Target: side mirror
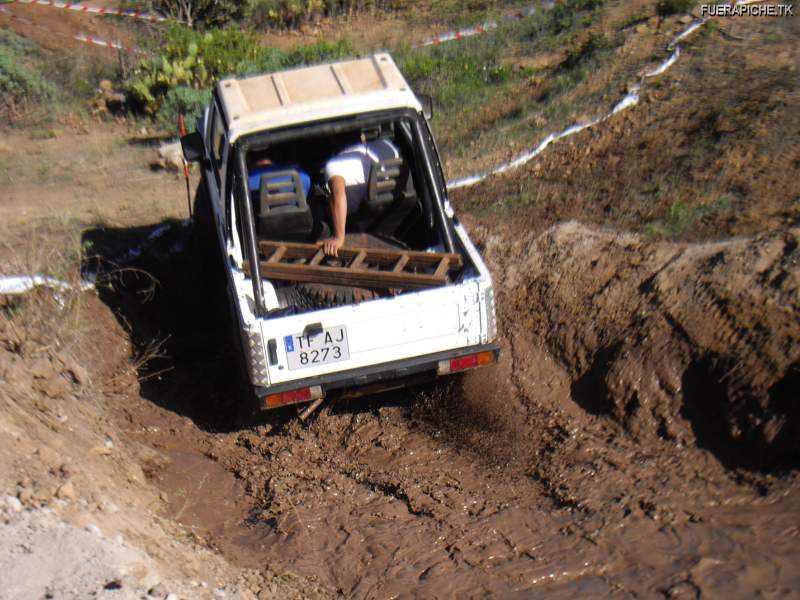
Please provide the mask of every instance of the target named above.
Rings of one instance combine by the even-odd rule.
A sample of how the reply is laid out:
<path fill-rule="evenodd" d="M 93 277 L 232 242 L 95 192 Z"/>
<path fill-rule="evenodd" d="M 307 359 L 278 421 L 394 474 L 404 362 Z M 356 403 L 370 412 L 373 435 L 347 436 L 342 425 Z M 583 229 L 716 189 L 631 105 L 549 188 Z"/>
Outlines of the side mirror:
<path fill-rule="evenodd" d="M 433 102 L 431 96 L 427 95 L 419 95 L 418 98 L 422 107 L 422 111 L 425 118 L 429 120 L 433 118 Z"/>
<path fill-rule="evenodd" d="M 203 158 L 204 150 L 204 144 L 202 136 L 199 132 L 193 132 L 181 137 L 181 145 L 184 157 L 187 162 L 195 162 L 200 160 Z"/>

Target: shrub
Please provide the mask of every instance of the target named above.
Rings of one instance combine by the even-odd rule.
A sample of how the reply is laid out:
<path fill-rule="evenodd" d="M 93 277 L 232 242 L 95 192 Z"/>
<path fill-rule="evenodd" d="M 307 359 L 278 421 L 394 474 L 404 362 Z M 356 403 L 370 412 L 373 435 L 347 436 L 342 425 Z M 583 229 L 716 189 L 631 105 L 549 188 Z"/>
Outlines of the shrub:
<path fill-rule="evenodd" d="M 573 29 L 582 13 L 593 11 L 603 6 L 606 0 L 567 0 L 556 5 L 552 10 L 550 14 L 550 29 L 552 33 L 557 34 Z"/>
<path fill-rule="evenodd" d="M 334 43 L 325 41 L 286 52 L 261 46 L 255 34 L 237 29 L 214 29 L 201 33 L 175 23 L 165 30 L 160 52 L 149 59 L 142 60 L 126 84 L 133 109 L 152 115 L 162 124 L 175 124 L 178 111 L 184 110 L 191 114 L 208 99 L 211 87 L 221 78 L 228 75 L 246 75 L 277 70 L 287 67 L 339 58 L 352 53 L 352 47 L 345 40 Z"/>
<path fill-rule="evenodd" d="M 689 12 L 694 8 L 697 3 L 697 0 L 658 0 L 656 7 L 657 14 L 662 17 L 678 13 L 684 13 Z"/>
<path fill-rule="evenodd" d="M 251 26 L 259 28 L 272 27 L 295 27 L 307 20 L 320 16 L 325 13 L 326 3 L 321 0 L 251 0 L 246 10 L 247 19 Z"/>
<path fill-rule="evenodd" d="M 175 133 L 179 133 L 178 118 L 180 114 L 184 115 L 187 127 L 190 131 L 195 129 L 196 119 L 201 115 L 204 108 L 210 101 L 211 94 L 209 90 L 198 89 L 181 86 L 168 90 L 157 116 L 157 122 L 163 129 Z"/>
<path fill-rule="evenodd" d="M 184 22 L 191 28 L 204 28 L 224 25 L 243 16 L 245 9 L 246 0 L 148 0 L 147 5 L 148 9 Z"/>
<path fill-rule="evenodd" d="M 51 82 L 41 75 L 32 63 L 32 57 L 37 49 L 32 43 L 8 31 L 0 31 L 0 112 L 9 115 L 17 115 L 30 111 L 33 106 L 52 100 L 57 96 L 57 89 Z"/>
<path fill-rule="evenodd" d="M 237 72 L 240 66 L 258 59 L 261 49 L 254 36 L 234 29 L 222 30 L 211 30 L 202 34 L 180 25 L 173 24 L 166 30 L 162 53 L 141 61 L 128 83 L 128 91 L 136 107 L 153 116 L 158 112 L 169 90 L 178 87 L 201 89 L 210 88 L 220 77 Z"/>

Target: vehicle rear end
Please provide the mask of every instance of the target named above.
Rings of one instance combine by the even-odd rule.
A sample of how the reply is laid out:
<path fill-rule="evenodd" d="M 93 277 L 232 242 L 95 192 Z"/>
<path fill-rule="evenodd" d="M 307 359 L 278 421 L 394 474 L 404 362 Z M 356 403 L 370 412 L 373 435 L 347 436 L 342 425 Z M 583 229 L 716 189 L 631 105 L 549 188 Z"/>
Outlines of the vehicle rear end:
<path fill-rule="evenodd" d="M 494 297 L 490 275 L 461 227 L 455 231 L 464 250 L 465 266 L 459 279 L 451 284 L 357 303 L 277 317 L 259 319 L 261 343 L 253 346 L 253 362 L 262 384 L 256 388 L 265 409 L 322 398 L 333 394 L 359 394 L 366 389 L 373 391 L 401 386 L 491 364 L 496 360 Z"/>

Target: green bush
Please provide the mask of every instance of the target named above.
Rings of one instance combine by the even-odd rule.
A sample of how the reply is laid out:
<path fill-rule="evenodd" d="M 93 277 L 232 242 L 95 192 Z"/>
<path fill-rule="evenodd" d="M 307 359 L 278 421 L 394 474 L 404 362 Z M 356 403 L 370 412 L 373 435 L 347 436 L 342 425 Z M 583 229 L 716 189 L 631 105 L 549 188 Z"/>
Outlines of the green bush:
<path fill-rule="evenodd" d="M 190 114 L 208 99 L 209 91 L 220 78 L 230 75 L 247 75 L 278 70 L 293 66 L 340 58 L 352 53 L 352 47 L 345 40 L 334 43 L 325 41 L 286 52 L 261 46 L 255 34 L 237 29 L 214 29 L 201 33 L 181 25 L 172 24 L 165 30 L 160 45 L 161 50 L 150 58 L 142 60 L 126 84 L 132 108 L 156 117 L 159 123 L 172 125 L 176 122 L 178 110 Z"/>
<path fill-rule="evenodd" d="M 214 29 L 202 34 L 176 23 L 166 29 L 162 52 L 140 62 L 128 83 L 127 88 L 135 107 L 151 115 L 157 114 L 169 90 L 179 87 L 201 89 L 208 89 L 221 77 L 238 72 L 240 66 L 258 60 L 261 50 L 255 36 L 235 29 L 222 30 Z"/>
<path fill-rule="evenodd" d="M 210 102 L 211 91 L 180 86 L 168 91 L 157 114 L 157 122 L 163 130 L 179 133 L 179 114 L 184 116 L 188 131 L 195 130 L 197 117 L 201 115 L 204 107 Z"/>
<path fill-rule="evenodd" d="M 605 5 L 605 0 L 564 0 L 555 5 L 550 11 L 538 11 L 518 28 L 518 32 L 522 34 L 520 41 L 527 40 L 539 41 L 548 40 L 553 46 L 560 46 L 564 35 L 578 28 L 590 24 L 594 13 Z"/>
<path fill-rule="evenodd" d="M 33 58 L 37 50 L 35 45 L 9 31 L 0 31 L 0 113 L 11 115 L 29 112 L 36 106 L 44 102 L 51 101 L 57 96 L 57 89 L 52 83 L 40 74 L 33 62 Z"/>
<path fill-rule="evenodd" d="M 257 28 L 276 27 L 295 27 L 307 20 L 315 18 L 324 14 L 327 3 L 322 0 L 251 0 L 248 4 L 246 11 L 247 22 L 252 26 Z"/>
<path fill-rule="evenodd" d="M 658 0 L 656 7 L 656 11 L 659 16 L 667 16 L 678 13 L 686 13 L 691 11 L 697 3 L 697 0 Z"/>

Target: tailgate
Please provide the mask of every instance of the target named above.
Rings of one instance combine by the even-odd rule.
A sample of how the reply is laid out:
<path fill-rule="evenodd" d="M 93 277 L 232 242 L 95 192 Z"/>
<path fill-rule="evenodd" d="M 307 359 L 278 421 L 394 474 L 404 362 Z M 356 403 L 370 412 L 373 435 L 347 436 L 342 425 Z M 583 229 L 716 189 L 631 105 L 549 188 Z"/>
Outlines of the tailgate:
<path fill-rule="evenodd" d="M 264 342 L 268 350 L 268 372 L 271 385 L 351 370 L 478 344 L 481 336 L 481 309 L 478 299 L 478 285 L 474 281 L 461 284 L 351 305 L 261 321 Z"/>

